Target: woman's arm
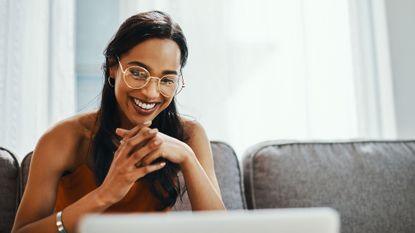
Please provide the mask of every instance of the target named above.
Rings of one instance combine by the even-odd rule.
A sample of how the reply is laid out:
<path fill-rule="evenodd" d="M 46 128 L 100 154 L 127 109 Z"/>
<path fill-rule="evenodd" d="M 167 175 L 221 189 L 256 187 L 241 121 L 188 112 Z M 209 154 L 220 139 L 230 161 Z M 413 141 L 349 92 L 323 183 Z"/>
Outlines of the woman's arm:
<path fill-rule="evenodd" d="M 226 210 L 222 200 L 218 183 L 215 173 L 213 158 L 209 141 L 207 136 L 202 126 L 195 121 L 189 121 L 187 126 L 189 135 L 188 145 L 192 148 L 194 155 L 189 157 L 182 163 L 181 167 L 186 184 L 187 190 L 192 207 L 193 210 Z"/>
<path fill-rule="evenodd" d="M 18 210 L 12 232 L 17 233 L 30 232 L 57 233 L 56 218 L 54 211 L 58 183 L 63 172 L 78 164 L 80 156 L 76 156 L 79 138 L 79 134 L 73 133 L 73 125 L 58 127 L 44 135 L 39 141 L 32 158 L 27 186 Z M 128 143 L 121 145 L 115 153 L 113 161 L 103 184 L 63 210 L 62 220 L 67 233 L 75 232 L 79 221 L 84 214 L 93 212 L 98 213 L 103 211 L 123 198 L 135 182 L 138 179 L 149 173 L 162 168 L 163 166 L 159 164 L 150 165 L 139 168 L 136 167 L 137 160 L 128 156 L 130 152 L 135 146 L 143 141 L 149 140 L 152 142 L 156 132 L 151 133 L 149 129 L 141 130 L 142 126 L 138 126 L 131 130 L 135 133 L 135 137 L 129 138 Z M 158 148 L 153 144 L 148 144 L 142 148 L 149 153 Z"/>
<path fill-rule="evenodd" d="M 73 130 L 64 124 L 58 126 L 44 135 L 39 141 L 33 154 L 30 167 L 30 171 L 25 191 L 17 213 L 12 231 L 13 233 L 22 232 L 57 232 L 56 221 L 56 216 L 53 212 L 55 206 L 57 186 L 60 178 L 64 171 L 69 169 L 73 163 L 76 135 L 72 134 Z M 99 191 L 95 190 L 64 210 L 63 217 L 64 225 L 68 232 L 74 232 L 75 224 L 84 213 L 91 212 L 98 212 L 103 210 L 109 205 L 100 199 Z"/>

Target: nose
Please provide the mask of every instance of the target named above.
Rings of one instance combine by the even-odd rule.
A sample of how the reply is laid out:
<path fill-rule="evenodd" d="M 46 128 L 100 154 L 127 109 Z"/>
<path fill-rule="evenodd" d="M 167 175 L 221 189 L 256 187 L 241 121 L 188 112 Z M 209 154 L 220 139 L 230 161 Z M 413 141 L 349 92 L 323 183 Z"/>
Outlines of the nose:
<path fill-rule="evenodd" d="M 158 97 L 161 93 L 160 93 L 158 85 L 158 79 L 151 78 L 146 85 L 141 89 L 143 94 L 145 94 L 147 97 L 152 98 Z"/>

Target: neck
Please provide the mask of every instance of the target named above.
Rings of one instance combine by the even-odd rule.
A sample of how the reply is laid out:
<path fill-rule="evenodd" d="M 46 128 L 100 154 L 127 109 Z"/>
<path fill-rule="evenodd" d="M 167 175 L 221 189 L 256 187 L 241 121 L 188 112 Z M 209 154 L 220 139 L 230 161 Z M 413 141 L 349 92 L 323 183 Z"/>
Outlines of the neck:
<path fill-rule="evenodd" d="M 129 130 L 133 128 L 134 126 L 134 125 L 121 111 L 120 118 L 120 124 L 119 126 L 120 128 Z"/>

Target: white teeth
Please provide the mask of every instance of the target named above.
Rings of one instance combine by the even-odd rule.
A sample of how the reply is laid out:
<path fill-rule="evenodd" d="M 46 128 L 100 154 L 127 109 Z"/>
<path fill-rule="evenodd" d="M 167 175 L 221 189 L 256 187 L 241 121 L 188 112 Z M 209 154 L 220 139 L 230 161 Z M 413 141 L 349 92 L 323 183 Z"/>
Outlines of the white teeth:
<path fill-rule="evenodd" d="M 156 103 L 145 103 L 135 98 L 134 97 L 134 101 L 136 105 L 142 108 L 147 110 L 151 109 L 155 107 Z"/>

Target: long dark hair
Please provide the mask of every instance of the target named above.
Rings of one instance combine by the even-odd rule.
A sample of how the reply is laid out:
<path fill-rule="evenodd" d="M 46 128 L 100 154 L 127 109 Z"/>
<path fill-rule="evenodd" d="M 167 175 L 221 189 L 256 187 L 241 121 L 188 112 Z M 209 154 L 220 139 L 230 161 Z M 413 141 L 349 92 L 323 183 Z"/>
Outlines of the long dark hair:
<path fill-rule="evenodd" d="M 102 93 L 101 105 L 98 111 L 97 121 L 96 125 L 97 129 L 92 142 L 92 148 L 94 167 L 94 171 L 96 175 L 96 181 L 98 185 L 102 184 L 107 174 L 117 147 L 113 142 L 115 137 L 115 130 L 120 124 L 120 115 L 117 104 L 113 87 L 107 81 L 110 75 L 110 68 L 117 65 L 117 59 L 141 42 L 151 38 L 170 39 L 176 42 L 180 49 L 181 55 L 180 63 L 182 69 L 186 62 L 188 54 L 186 39 L 179 25 L 172 20 L 169 15 L 159 11 L 151 11 L 132 16 L 123 23 L 104 51 L 105 59 L 103 66 L 104 76 L 105 80 Z M 173 206 L 179 196 L 181 197 L 183 188 L 181 188 L 177 176 L 180 169 L 178 165 L 167 161 L 164 168 L 149 174 L 142 179 L 149 184 L 150 189 L 153 194 L 161 203 L 162 209 Z M 179 118 L 174 98 L 169 106 L 158 115 L 152 122 L 151 128 L 156 128 L 161 132 L 184 142 L 185 138 L 183 126 Z"/>

